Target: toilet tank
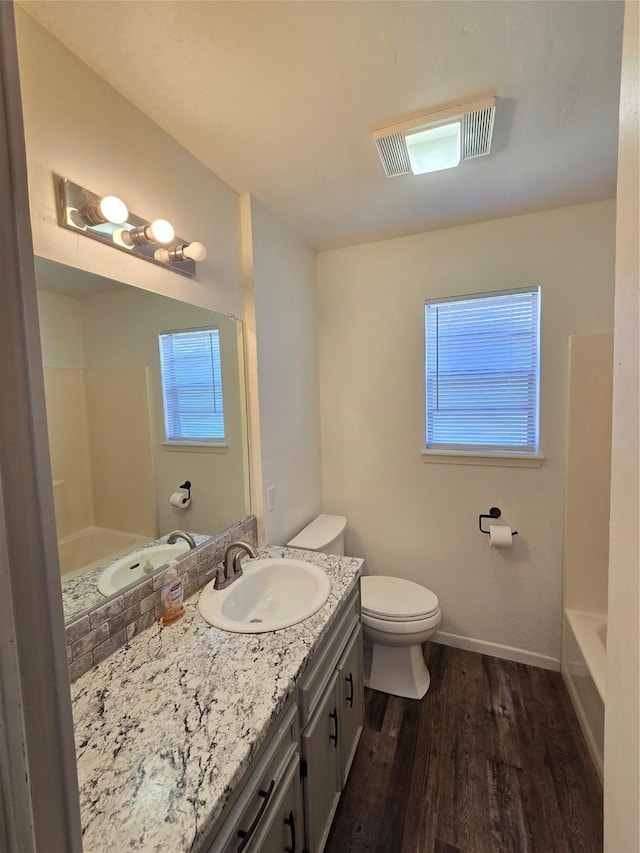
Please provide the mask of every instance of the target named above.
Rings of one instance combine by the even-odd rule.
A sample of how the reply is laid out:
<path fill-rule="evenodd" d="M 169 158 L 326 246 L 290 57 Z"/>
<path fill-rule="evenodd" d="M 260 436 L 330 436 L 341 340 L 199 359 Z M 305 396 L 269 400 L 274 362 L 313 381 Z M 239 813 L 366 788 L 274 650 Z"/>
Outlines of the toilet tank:
<path fill-rule="evenodd" d="M 327 554 L 344 556 L 344 531 L 346 527 L 346 517 L 326 514 L 322 514 L 315 519 L 287 543 L 288 547 L 315 551 Z"/>

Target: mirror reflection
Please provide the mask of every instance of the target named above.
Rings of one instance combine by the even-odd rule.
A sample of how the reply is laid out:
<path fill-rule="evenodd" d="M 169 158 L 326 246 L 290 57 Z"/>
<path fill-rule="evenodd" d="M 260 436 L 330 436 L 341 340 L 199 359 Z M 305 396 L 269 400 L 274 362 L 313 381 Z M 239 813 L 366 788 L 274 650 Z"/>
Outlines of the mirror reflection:
<path fill-rule="evenodd" d="M 249 514 L 248 462 L 241 322 L 223 315 L 36 257 L 36 273 L 57 536 L 66 620 L 107 599 L 97 586 L 105 565 L 177 529 L 193 532 L 198 543 Z M 176 494 L 189 480 L 191 501 L 176 500 Z M 134 571 L 126 567 L 125 578 L 137 579 Z M 167 335 L 172 341 L 171 360 L 167 355 Z"/>

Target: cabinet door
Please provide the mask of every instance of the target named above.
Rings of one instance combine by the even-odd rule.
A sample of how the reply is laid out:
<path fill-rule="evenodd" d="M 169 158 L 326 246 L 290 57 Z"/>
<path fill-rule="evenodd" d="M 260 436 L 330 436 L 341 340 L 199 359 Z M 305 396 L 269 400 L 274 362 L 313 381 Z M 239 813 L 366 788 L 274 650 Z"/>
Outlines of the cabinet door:
<path fill-rule="evenodd" d="M 345 785 L 363 727 L 363 710 L 364 706 L 363 689 L 363 662 L 362 627 L 360 626 L 354 633 L 343 654 L 338 664 L 339 691 L 340 697 L 341 763 L 341 787 Z"/>
<path fill-rule="evenodd" d="M 263 853 L 302 853 L 303 847 L 303 823 L 302 802 L 300 782 L 300 755 L 296 752 L 289 765 L 283 777 L 277 797 L 265 818 L 265 824 L 264 829 L 256 839 L 251 849 Z"/>
<path fill-rule="evenodd" d="M 302 735 L 303 758 L 306 762 L 306 775 L 304 779 L 304 795 L 306 846 L 310 853 L 320 853 L 324 847 L 341 791 L 341 772 L 340 739 L 338 673 L 335 671 L 328 684 L 324 695 Z"/>

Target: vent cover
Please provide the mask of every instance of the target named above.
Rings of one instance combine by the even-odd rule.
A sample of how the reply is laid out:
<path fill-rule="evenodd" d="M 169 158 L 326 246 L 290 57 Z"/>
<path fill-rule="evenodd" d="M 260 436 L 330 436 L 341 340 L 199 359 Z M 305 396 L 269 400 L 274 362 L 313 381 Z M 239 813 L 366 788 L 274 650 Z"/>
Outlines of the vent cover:
<path fill-rule="evenodd" d="M 491 145 L 494 121 L 496 99 L 492 96 L 442 107 L 422 116 L 374 132 L 373 137 L 387 177 L 412 174 L 405 138 L 410 133 L 429 127 L 450 123 L 457 120 L 461 120 L 461 160 L 471 159 L 489 154 Z"/>
<path fill-rule="evenodd" d="M 402 134 L 398 133 L 393 133 L 387 136 L 384 136 L 375 140 L 380 157 L 387 177 L 391 177 L 404 174 L 407 174 L 411 172 L 407 148 Z"/>
<path fill-rule="evenodd" d="M 495 106 L 467 113 L 462 118 L 462 159 L 470 159 L 489 154 L 491 144 L 495 112 Z"/>

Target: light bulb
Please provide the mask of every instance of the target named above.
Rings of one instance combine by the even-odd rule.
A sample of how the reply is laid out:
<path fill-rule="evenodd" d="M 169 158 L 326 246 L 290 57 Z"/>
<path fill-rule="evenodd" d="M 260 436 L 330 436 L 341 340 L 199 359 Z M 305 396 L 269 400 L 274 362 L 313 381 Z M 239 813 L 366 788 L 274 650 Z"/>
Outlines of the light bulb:
<path fill-rule="evenodd" d="M 133 244 L 129 238 L 129 231 L 123 228 L 119 228 L 114 231 L 112 236 L 113 242 L 119 246 L 130 250 L 133 249 Z"/>
<path fill-rule="evenodd" d="M 172 225 L 167 220 L 161 219 L 157 219 L 148 227 L 148 231 L 155 242 L 164 243 L 169 243 L 174 239 L 175 231 Z"/>
<path fill-rule="evenodd" d="M 184 257 L 189 258 L 196 262 L 200 262 L 205 260 L 207 256 L 207 251 L 205 246 L 199 242 L 195 241 L 188 244 L 183 247 L 183 253 Z"/>
<path fill-rule="evenodd" d="M 127 221 L 129 213 L 128 209 L 124 202 L 115 196 L 105 196 L 100 202 L 98 206 L 99 213 L 103 218 L 105 222 L 109 222 L 115 224 L 122 224 Z"/>
<path fill-rule="evenodd" d="M 114 196 L 106 196 L 105 198 L 90 202 L 80 209 L 80 213 L 85 223 L 92 226 L 97 226 L 108 222 L 119 225 L 127 221 L 129 213 L 127 207 L 122 200 Z"/>
<path fill-rule="evenodd" d="M 166 248 L 157 248 L 154 253 L 154 259 L 160 262 L 165 263 L 170 263 L 172 259 L 169 250 Z"/>

